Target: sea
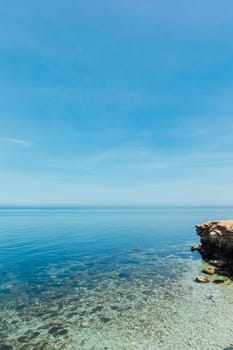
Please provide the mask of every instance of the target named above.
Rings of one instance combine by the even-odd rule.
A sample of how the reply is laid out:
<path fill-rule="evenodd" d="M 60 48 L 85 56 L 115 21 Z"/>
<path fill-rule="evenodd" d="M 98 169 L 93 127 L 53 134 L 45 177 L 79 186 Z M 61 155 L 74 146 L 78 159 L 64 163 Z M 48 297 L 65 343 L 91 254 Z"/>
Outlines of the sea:
<path fill-rule="evenodd" d="M 0 208 L 0 350 L 161 350 L 200 350 L 233 350 L 233 283 L 231 279 L 224 277 L 225 284 L 214 284 L 211 275 L 209 283 L 201 284 L 196 282 L 196 278 L 207 265 L 201 258 L 198 252 L 191 253 L 190 246 L 200 243 L 194 226 L 208 220 L 233 219 L 233 208 L 225 207 L 152 207 L 148 208 L 104 207 L 81 207 L 15 208 Z"/>

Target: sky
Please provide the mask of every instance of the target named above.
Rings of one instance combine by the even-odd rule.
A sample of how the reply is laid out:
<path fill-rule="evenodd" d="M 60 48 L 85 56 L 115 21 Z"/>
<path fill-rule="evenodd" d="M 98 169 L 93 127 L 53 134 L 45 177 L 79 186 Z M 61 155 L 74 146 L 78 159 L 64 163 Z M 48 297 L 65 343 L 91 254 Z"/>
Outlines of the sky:
<path fill-rule="evenodd" d="M 45 0 L 9 0 L 0 2 L 0 205 L 233 205 L 233 0 L 107 0 Z"/>

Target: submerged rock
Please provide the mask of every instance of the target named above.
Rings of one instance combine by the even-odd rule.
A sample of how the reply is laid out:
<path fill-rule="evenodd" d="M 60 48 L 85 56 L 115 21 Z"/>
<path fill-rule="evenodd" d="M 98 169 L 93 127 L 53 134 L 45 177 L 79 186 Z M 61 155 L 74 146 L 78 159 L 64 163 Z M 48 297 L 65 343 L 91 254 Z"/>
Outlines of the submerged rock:
<path fill-rule="evenodd" d="M 49 324 L 52 325 L 61 325 L 65 322 L 61 319 L 53 319 L 49 321 Z"/>
<path fill-rule="evenodd" d="M 202 246 L 201 245 L 200 243 L 199 245 L 195 246 L 192 245 L 190 248 L 192 252 L 196 251 L 200 251 Z"/>
<path fill-rule="evenodd" d="M 133 247 L 132 250 L 136 252 L 140 252 L 141 250 L 141 248 L 137 247 Z"/>
<path fill-rule="evenodd" d="M 12 350 L 13 348 L 13 346 L 12 345 L 4 344 L 0 344 L 0 350 Z"/>
<path fill-rule="evenodd" d="M 66 329 L 64 329 L 59 326 L 54 326 L 48 330 L 48 334 L 50 334 L 54 336 L 57 336 L 64 335 L 68 334 L 68 330 Z"/>
<path fill-rule="evenodd" d="M 81 325 L 81 327 L 86 328 L 90 327 L 89 326 L 89 323 L 86 321 L 84 321 Z"/>
<path fill-rule="evenodd" d="M 233 220 L 227 220 L 223 221 L 208 221 L 196 226 L 196 230 L 197 234 L 201 237 L 201 247 L 199 251 L 203 258 L 211 263 L 215 266 L 220 267 L 224 266 L 224 272 L 226 269 L 227 275 L 233 275 Z M 221 274 L 221 270 L 217 270 L 217 273 Z"/>
<path fill-rule="evenodd" d="M 100 319 L 103 323 L 107 323 L 111 321 L 111 319 L 107 317 L 103 316 L 101 316 Z"/>
<path fill-rule="evenodd" d="M 103 307 L 104 306 L 99 305 L 97 306 L 91 310 L 91 313 L 95 313 L 101 311 L 102 311 Z"/>
<path fill-rule="evenodd" d="M 40 342 L 34 345 L 33 350 L 47 350 L 51 349 L 52 350 L 50 346 L 50 349 L 49 346 L 46 341 L 40 341 Z"/>
<path fill-rule="evenodd" d="M 219 284 L 226 282 L 222 279 L 216 279 L 212 281 L 214 282 L 212 283 Z"/>
<path fill-rule="evenodd" d="M 21 350 L 31 350 L 32 347 L 31 344 L 25 344 L 21 346 L 20 349 Z"/>
<path fill-rule="evenodd" d="M 68 329 L 62 329 L 56 333 L 56 336 L 59 336 L 68 334 L 69 330 L 68 332 Z"/>
<path fill-rule="evenodd" d="M 29 342 L 30 338 L 27 336 L 24 335 L 20 337 L 17 339 L 19 342 L 25 343 Z"/>

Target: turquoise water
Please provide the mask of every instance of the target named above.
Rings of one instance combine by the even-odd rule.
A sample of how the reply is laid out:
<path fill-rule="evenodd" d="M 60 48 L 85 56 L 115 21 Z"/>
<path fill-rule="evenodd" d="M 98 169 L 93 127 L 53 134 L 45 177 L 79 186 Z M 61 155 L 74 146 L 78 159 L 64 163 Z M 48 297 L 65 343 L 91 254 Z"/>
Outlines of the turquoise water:
<path fill-rule="evenodd" d="M 231 325 L 233 318 L 231 294 L 231 280 L 221 287 L 213 284 L 199 285 L 194 281 L 203 264 L 198 254 L 190 252 L 189 246 L 200 241 L 195 233 L 195 224 L 211 219 L 233 219 L 233 208 L 203 208 L 103 209 L 39 209 L 32 209 L 0 210 L 0 317 L 1 321 L 0 340 L 0 349 L 40 350 L 71 349 L 180 349 L 222 349 L 232 346 Z M 215 330 L 221 331 L 221 337 Z"/>

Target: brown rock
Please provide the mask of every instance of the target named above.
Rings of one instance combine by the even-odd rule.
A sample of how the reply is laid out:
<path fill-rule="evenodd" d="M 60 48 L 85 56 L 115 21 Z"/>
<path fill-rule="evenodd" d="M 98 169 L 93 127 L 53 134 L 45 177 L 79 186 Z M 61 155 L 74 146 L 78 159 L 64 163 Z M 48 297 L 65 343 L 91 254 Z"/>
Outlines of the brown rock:
<path fill-rule="evenodd" d="M 226 282 L 222 279 L 216 279 L 212 281 L 214 282 L 212 283 L 219 284 Z"/>
<path fill-rule="evenodd" d="M 214 275 L 216 273 L 216 269 L 214 268 L 206 268 L 202 270 L 202 272 L 210 275 Z"/>
<path fill-rule="evenodd" d="M 201 241 L 202 247 L 199 251 L 202 256 L 205 260 L 218 267 L 224 266 L 224 270 L 226 270 L 228 275 L 233 275 L 233 220 L 220 220 L 218 221 L 208 221 L 196 226 L 197 234 L 201 237 Z"/>
<path fill-rule="evenodd" d="M 202 276 L 198 276 L 196 279 L 197 282 L 202 283 L 208 283 L 209 281 L 208 277 Z"/>

